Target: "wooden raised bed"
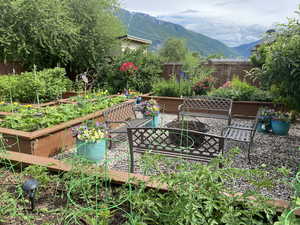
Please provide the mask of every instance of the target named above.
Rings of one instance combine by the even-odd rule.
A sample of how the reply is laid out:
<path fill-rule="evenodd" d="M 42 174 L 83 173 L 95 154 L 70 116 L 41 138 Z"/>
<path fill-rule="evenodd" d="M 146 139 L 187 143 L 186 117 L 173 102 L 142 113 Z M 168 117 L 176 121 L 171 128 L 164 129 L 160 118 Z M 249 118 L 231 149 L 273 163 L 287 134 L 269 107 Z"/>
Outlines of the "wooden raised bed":
<path fill-rule="evenodd" d="M 6 150 L 25 153 L 39 156 L 50 157 L 64 150 L 74 147 L 75 139 L 72 135 L 71 128 L 78 125 L 87 120 L 95 120 L 99 122 L 104 122 L 103 112 L 108 109 L 103 109 L 105 110 L 98 111 L 79 118 L 74 119 L 54 126 L 49 128 L 46 128 L 31 132 L 28 132 L 5 128 L 0 128 L 0 134 L 2 134 L 4 138 L 4 143 Z M 124 114 L 124 116 L 128 116 L 128 114 Z M 134 101 L 133 99 L 128 101 Z"/>
<path fill-rule="evenodd" d="M 16 152 L 7 151 L 0 154 L 0 159 L 10 160 L 11 162 L 20 164 L 22 166 L 33 165 L 37 165 L 46 167 L 50 170 L 57 172 L 67 172 L 72 169 L 72 165 L 66 163 L 56 159 L 30 155 Z M 104 172 L 106 172 L 110 181 L 115 184 L 127 184 L 127 183 L 135 185 L 140 183 L 144 183 L 147 188 L 154 189 L 165 192 L 169 190 L 167 184 L 155 182 L 150 177 L 139 174 L 122 172 L 114 170 L 108 170 Z M 289 208 L 290 204 L 289 202 L 284 200 L 277 199 L 275 200 L 269 200 L 267 203 L 277 208 L 280 213 L 285 209 Z M 94 173 L 96 169 L 101 173 L 103 173 L 103 168 L 96 167 L 95 169 L 94 167 L 90 170 L 86 170 L 87 175 L 91 171 Z M 230 196 L 241 196 L 243 193 L 237 193 L 233 195 L 224 192 L 219 194 Z M 294 210 L 294 214 L 300 216 L 300 211 L 299 209 L 295 211 Z M 252 200 L 255 198 L 250 196 L 248 200 Z"/>
<path fill-rule="evenodd" d="M 260 107 L 268 107 L 276 109 L 279 109 L 283 107 L 281 105 L 277 105 L 271 102 L 246 101 L 233 101 L 232 114 L 233 117 L 247 118 L 251 117 L 255 117 L 257 112 Z M 145 100 L 155 99 L 157 101 L 161 108 L 161 112 L 163 113 L 178 114 L 178 106 L 183 103 L 183 99 L 181 98 L 171 97 L 151 96 L 143 95 L 142 97 L 144 101 Z"/>

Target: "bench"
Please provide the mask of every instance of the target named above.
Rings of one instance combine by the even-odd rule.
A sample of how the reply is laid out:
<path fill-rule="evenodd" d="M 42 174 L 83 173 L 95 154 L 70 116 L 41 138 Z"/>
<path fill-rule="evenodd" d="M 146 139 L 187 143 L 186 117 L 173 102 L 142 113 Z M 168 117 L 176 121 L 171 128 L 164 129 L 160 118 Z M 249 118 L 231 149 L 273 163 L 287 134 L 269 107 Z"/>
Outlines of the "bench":
<path fill-rule="evenodd" d="M 260 110 L 258 110 L 255 120 L 252 120 L 251 123 L 247 124 L 236 122 L 231 123 L 231 124 L 223 129 L 222 134 L 223 138 L 248 144 L 248 160 L 249 164 L 251 163 L 250 159 L 250 155 L 251 147 L 252 147 L 256 131 L 256 130 L 260 115 Z"/>
<path fill-rule="evenodd" d="M 130 172 L 134 172 L 134 152 L 142 153 L 149 152 L 153 153 L 167 156 L 172 157 L 178 157 L 183 159 L 194 160 L 208 163 L 212 159 L 223 153 L 224 145 L 224 138 L 219 136 L 212 135 L 195 131 L 189 130 L 170 128 L 145 128 L 143 127 L 135 128 L 127 128 L 128 139 L 129 143 L 130 159 Z"/>
<path fill-rule="evenodd" d="M 129 101 L 131 102 L 127 102 L 119 104 L 110 108 L 103 113 L 104 118 L 105 126 L 108 132 L 108 136 L 110 140 L 109 147 L 110 149 L 112 146 L 112 134 L 123 134 L 126 136 L 128 126 L 129 127 L 140 127 L 150 123 L 151 119 L 152 118 L 138 118 L 136 114 L 137 111 L 141 111 L 135 105 L 135 101 Z"/>
<path fill-rule="evenodd" d="M 182 119 L 183 120 L 185 116 L 198 117 L 212 118 L 219 119 L 223 119 L 227 120 L 227 124 L 230 125 L 231 121 L 231 117 L 232 101 L 231 99 L 222 98 L 206 96 L 194 96 L 192 97 L 188 97 L 183 99 L 183 104 L 179 105 L 178 110 L 178 120 Z"/>

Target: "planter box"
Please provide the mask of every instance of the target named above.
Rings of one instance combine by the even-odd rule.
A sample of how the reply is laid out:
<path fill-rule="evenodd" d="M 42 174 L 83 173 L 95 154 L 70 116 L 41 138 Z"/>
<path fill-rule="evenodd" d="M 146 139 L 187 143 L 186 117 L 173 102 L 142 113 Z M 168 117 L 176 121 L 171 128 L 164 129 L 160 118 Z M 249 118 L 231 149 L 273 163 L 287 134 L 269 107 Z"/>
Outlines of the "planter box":
<path fill-rule="evenodd" d="M 50 157 L 62 151 L 62 150 L 69 149 L 75 146 L 75 139 L 72 135 L 71 128 L 78 125 L 87 120 L 95 120 L 99 122 L 104 122 L 103 112 L 108 109 L 103 109 L 105 110 L 98 111 L 79 118 L 62 123 L 49 128 L 46 128 L 31 132 L 26 132 L 12 129 L 4 128 L 0 128 L 0 134 L 2 134 L 4 138 L 5 150 L 25 153 L 39 156 Z M 129 113 L 123 113 L 124 117 L 128 117 Z M 134 116 L 132 114 L 132 119 Z"/>
<path fill-rule="evenodd" d="M 283 109 L 282 105 L 275 104 L 271 102 L 246 101 L 235 101 L 233 102 L 232 111 L 232 115 L 233 117 L 244 118 L 248 118 L 255 117 L 257 112 L 260 107 L 268 107 L 276 109 Z M 169 97 L 151 96 L 143 95 L 142 97 L 144 101 L 145 100 L 155 99 L 157 101 L 161 108 L 161 112 L 163 113 L 178 114 L 178 106 L 183 103 L 183 99 L 181 98 L 173 97 Z"/>

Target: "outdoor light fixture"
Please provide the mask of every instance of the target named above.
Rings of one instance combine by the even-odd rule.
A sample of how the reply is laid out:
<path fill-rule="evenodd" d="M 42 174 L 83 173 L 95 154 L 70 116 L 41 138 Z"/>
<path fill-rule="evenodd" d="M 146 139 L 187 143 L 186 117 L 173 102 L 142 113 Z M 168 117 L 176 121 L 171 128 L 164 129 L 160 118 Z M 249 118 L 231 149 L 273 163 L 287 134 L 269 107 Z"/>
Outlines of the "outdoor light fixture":
<path fill-rule="evenodd" d="M 35 203 L 34 201 L 36 189 L 38 188 L 38 184 L 39 184 L 37 180 L 33 179 L 30 179 L 26 180 L 22 186 L 23 191 L 29 196 L 29 199 L 31 203 L 31 210 L 33 211 L 35 207 Z"/>

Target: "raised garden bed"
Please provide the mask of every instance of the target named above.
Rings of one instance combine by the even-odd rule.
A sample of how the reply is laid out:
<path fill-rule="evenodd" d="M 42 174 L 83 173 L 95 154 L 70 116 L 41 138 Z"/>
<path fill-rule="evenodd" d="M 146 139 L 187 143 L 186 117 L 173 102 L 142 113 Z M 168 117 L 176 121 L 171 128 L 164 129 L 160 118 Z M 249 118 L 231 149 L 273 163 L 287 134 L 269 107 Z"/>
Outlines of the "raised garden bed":
<path fill-rule="evenodd" d="M 163 222 L 161 216 L 170 211 L 176 211 L 176 207 L 189 207 L 188 202 L 183 200 L 183 205 L 179 205 L 171 199 L 179 197 L 185 198 L 189 197 L 180 194 L 183 190 L 175 190 L 170 186 L 154 181 L 150 177 L 110 170 L 106 171 L 100 168 L 82 166 L 78 167 L 78 164 L 69 164 L 53 159 L 12 152 L 0 154 L 1 170 L 1 194 L 2 200 L 0 204 L 1 209 L 0 213 L 3 225 L 14 224 L 45 224 L 75 224 L 73 220 L 77 219 L 77 224 L 99 224 L 104 221 L 108 224 L 133 224 L 131 219 L 135 218 L 136 224 L 150 224 L 151 220 Z M 245 198 L 242 193 L 233 194 L 223 193 L 216 193 L 212 190 L 210 191 L 216 200 L 211 202 L 209 196 L 203 196 L 199 200 L 214 207 L 207 214 L 207 219 L 220 219 L 225 213 L 236 222 L 242 217 L 241 221 L 255 221 L 261 224 L 269 224 L 262 208 L 262 202 L 257 202 L 256 198 L 249 196 Z M 18 196 L 15 191 L 19 190 L 22 183 L 29 175 L 41 181 L 36 196 L 36 206 L 33 212 L 29 210 L 30 206 L 26 196 Z M 289 207 L 289 202 L 278 200 L 271 200 L 267 202 L 279 210 Z M 254 212 L 248 210 L 253 202 L 252 211 L 257 205 L 258 213 L 261 209 L 261 214 L 254 218 L 250 214 Z M 220 215 L 216 209 L 222 202 L 233 207 L 223 209 Z M 159 224 L 175 224 L 169 223 L 174 217 L 180 219 L 179 214 L 175 214 L 171 217 L 165 217 L 165 222 Z M 198 185 L 187 182 L 191 190 L 196 190 Z M 164 210 L 165 205 L 158 205 L 165 201 L 171 205 L 162 212 L 158 209 Z M 59 172 L 50 174 L 46 170 L 37 165 Z M 197 214 L 202 206 L 199 201 L 198 206 L 193 213 Z M 193 191 L 185 190 L 194 196 L 202 196 Z M 201 224 L 201 218 L 194 218 L 195 224 Z M 199 192 L 210 183 L 206 180 Z M 277 221 L 277 215 L 273 213 L 273 222 Z M 151 209 L 158 210 L 159 215 L 154 214 Z M 188 171 L 186 171 L 185 179 L 189 179 Z M 35 165 L 34 167 L 25 168 L 25 165 Z M 12 170 L 12 165 L 20 165 Z M 225 224 L 234 224 L 227 220 Z M 187 216 L 188 222 L 193 219 Z M 181 213 L 187 215 L 185 209 Z M 127 184 L 119 188 L 120 184 Z M 237 212 L 242 213 L 236 216 Z M 141 181 L 144 185 L 140 186 Z M 298 214 L 299 210 L 294 212 Z M 142 217 L 133 217 L 137 215 Z"/>
<path fill-rule="evenodd" d="M 24 117 L 16 114 L 17 123 L 13 123 L 13 115 L 10 115 L 12 121 L 7 125 L 14 125 L 18 127 L 22 127 L 22 124 L 18 123 L 25 123 L 23 127 L 25 130 L 14 129 L 2 127 L 0 127 L 0 132 L 4 138 L 4 143 L 1 144 L 8 150 L 30 154 L 48 157 L 54 155 L 63 150 L 71 148 L 74 146 L 75 141 L 72 135 L 70 128 L 74 127 L 87 120 L 95 120 L 103 123 L 103 111 L 107 109 L 102 106 L 102 110 L 98 109 L 93 112 L 70 120 L 65 122 L 60 122 L 56 123 L 56 120 L 63 121 L 64 118 L 58 117 L 54 117 L 53 121 L 49 121 L 50 125 L 51 126 L 47 126 L 47 121 L 41 125 L 45 127 L 41 129 L 34 129 L 31 127 L 25 127 L 28 125 L 23 121 L 27 115 L 25 113 Z M 116 101 L 117 103 L 127 100 L 125 99 Z M 68 118 L 72 118 L 72 115 L 68 115 L 67 114 Z M 112 98 L 112 96 L 108 96 L 108 98 Z M 65 114 L 69 111 L 64 111 Z M 90 108 L 87 112 L 91 111 Z M 108 104 L 112 106 L 112 103 Z M 78 107 L 75 104 L 74 107 Z M 29 123 L 32 121 L 29 119 Z M 34 115 L 32 118 L 35 119 Z M 42 121 L 37 121 L 40 123 Z M 2 124 L 4 124 L 3 120 Z"/>
<path fill-rule="evenodd" d="M 266 102 L 246 101 L 233 101 L 232 112 L 232 116 L 235 117 L 246 118 L 251 117 L 255 117 L 257 112 L 260 107 L 267 107 L 277 109 L 281 109 L 282 105 L 275 104 L 271 102 Z M 143 100 L 155 99 L 157 101 L 161 108 L 161 112 L 166 113 L 174 114 L 178 114 L 178 106 L 183 103 L 183 99 L 181 98 L 170 97 L 152 96 L 148 96 L 144 95 L 142 96 Z"/>

